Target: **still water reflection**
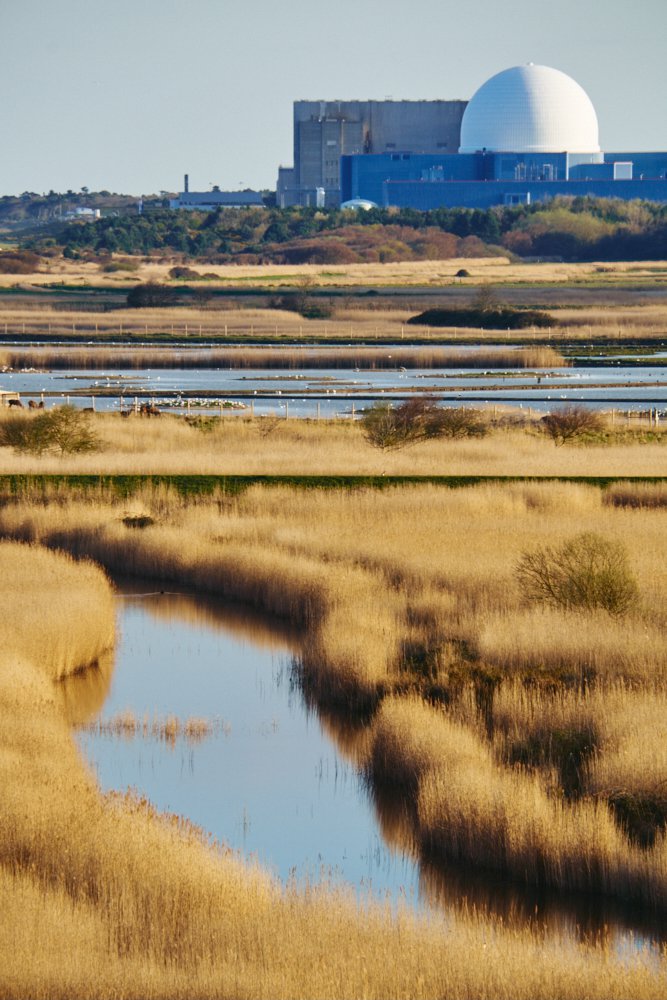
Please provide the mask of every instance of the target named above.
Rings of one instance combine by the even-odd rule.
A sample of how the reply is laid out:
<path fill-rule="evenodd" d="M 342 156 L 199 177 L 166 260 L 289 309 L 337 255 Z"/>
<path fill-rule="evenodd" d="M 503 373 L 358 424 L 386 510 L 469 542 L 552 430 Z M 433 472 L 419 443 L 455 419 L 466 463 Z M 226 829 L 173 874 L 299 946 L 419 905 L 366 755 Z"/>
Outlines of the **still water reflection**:
<path fill-rule="evenodd" d="M 329 878 L 396 900 L 402 897 L 421 909 L 479 909 L 514 924 L 525 924 L 577 938 L 602 939 L 621 951 L 667 938 L 667 927 L 648 913 L 594 897 L 527 890 L 485 873 L 433 864 L 421 859 L 414 839 L 412 818 L 405 804 L 369 790 L 357 770 L 366 737 L 363 729 L 308 708 L 294 681 L 290 664 L 299 651 L 299 635 L 284 625 L 200 595 L 161 593 L 150 585 L 124 582 L 118 584 L 119 643 L 114 660 L 64 686 L 62 695 L 70 720 L 79 727 L 78 738 L 104 789 L 136 788 L 159 808 L 182 814 L 246 856 L 253 856 L 282 879 Z M 175 714 L 182 723 L 196 717 L 213 723 L 209 737 L 198 742 L 183 738 L 170 742 L 152 735 L 123 739 L 108 733 L 104 724 L 126 710 L 149 720 Z"/>
<path fill-rule="evenodd" d="M 419 877 L 416 862 L 383 844 L 372 804 L 364 793 L 355 766 L 341 755 L 290 681 L 290 660 L 298 650 L 299 636 L 275 622 L 269 628 L 261 618 L 246 611 L 184 594 L 132 593 L 133 586 L 123 582 L 119 599 L 119 646 L 101 717 L 110 720 L 129 709 L 140 719 L 176 715 L 182 722 L 195 717 L 225 723 L 198 744 L 178 739 L 173 746 L 157 738 L 122 739 L 104 732 L 81 730 L 78 738 L 104 789 L 135 787 L 159 808 L 182 814 L 243 854 L 254 856 L 281 877 L 330 877 L 395 895 L 416 893 Z M 100 704 L 89 698 L 90 718 Z M 71 716 L 82 723 L 85 709 Z"/>

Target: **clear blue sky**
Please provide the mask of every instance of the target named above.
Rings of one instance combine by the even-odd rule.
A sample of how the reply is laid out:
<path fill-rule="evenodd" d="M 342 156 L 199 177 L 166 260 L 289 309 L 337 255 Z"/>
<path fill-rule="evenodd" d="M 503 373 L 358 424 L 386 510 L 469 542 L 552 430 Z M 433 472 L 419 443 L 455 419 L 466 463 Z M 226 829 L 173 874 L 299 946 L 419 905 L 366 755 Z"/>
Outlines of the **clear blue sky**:
<path fill-rule="evenodd" d="M 217 0 L 0 0 L 0 194 L 88 188 L 136 194 L 181 189 L 183 172 L 189 172 L 191 190 L 207 190 L 214 182 L 226 189 L 275 187 L 277 166 L 292 161 L 291 106 L 294 99 L 391 98 L 469 98 L 492 73 L 528 61 L 554 66 L 575 78 L 589 94 L 597 110 L 602 148 L 611 151 L 667 149 L 667 0 L 423 0 L 248 0 L 244 3 Z"/>

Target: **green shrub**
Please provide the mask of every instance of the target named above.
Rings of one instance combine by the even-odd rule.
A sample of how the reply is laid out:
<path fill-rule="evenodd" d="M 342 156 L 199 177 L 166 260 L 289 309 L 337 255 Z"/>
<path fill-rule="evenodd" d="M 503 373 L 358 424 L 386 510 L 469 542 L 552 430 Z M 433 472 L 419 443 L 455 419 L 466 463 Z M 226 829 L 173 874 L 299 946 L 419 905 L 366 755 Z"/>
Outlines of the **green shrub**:
<path fill-rule="evenodd" d="M 129 291 L 127 297 L 127 306 L 134 308 L 160 308 L 174 305 L 177 298 L 176 290 L 168 286 L 155 282 L 148 282 L 136 286 Z"/>
<path fill-rule="evenodd" d="M 99 438 L 91 428 L 87 414 L 80 410 L 70 406 L 63 406 L 31 416 L 25 415 L 13 415 L 0 422 L 0 446 L 12 447 L 16 452 L 40 455 L 51 450 L 64 454 L 80 453 L 97 450 L 100 446 Z"/>
<path fill-rule="evenodd" d="M 536 327 L 550 327 L 557 324 L 549 314 L 535 310 L 520 310 L 509 307 L 490 308 L 473 307 L 455 309 L 433 308 L 408 319 L 407 324 L 434 327 L 468 327 L 486 329 L 522 329 Z"/>
<path fill-rule="evenodd" d="M 635 605 L 638 595 L 637 584 L 628 565 L 626 549 L 621 542 L 608 540 L 594 533 L 581 533 L 557 548 L 542 547 L 522 555 L 517 565 L 516 575 L 524 597 L 528 600 L 566 609 L 602 609 L 615 616 L 625 615 Z"/>

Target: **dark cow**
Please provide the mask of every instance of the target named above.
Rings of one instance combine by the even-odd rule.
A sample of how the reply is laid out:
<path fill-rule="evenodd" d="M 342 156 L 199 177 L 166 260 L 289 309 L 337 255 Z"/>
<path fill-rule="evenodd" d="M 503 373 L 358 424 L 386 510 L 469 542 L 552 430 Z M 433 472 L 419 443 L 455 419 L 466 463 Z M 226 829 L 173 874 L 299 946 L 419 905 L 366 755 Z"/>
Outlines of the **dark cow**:
<path fill-rule="evenodd" d="M 44 409 L 44 401 L 37 402 L 31 399 L 28 403 L 28 407 L 31 409 Z"/>
<path fill-rule="evenodd" d="M 13 407 L 23 408 L 23 405 L 20 399 L 9 399 L 8 402 L 8 406 Z"/>
<path fill-rule="evenodd" d="M 140 415 L 149 417 L 154 416 L 161 416 L 161 412 L 157 406 L 153 403 L 146 402 L 141 404 L 139 411 Z"/>

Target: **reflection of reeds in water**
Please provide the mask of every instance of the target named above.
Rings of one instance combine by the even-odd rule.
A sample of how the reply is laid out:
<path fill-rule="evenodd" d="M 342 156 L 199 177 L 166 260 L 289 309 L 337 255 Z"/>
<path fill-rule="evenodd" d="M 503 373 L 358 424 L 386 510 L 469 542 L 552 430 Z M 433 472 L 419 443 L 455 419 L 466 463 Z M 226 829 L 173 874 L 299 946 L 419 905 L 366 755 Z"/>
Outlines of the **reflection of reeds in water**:
<path fill-rule="evenodd" d="M 215 630 L 251 643 L 256 646 L 274 651 L 291 651 L 299 645 L 300 633 L 286 622 L 271 618 L 253 609 L 223 601 L 205 594 L 195 597 L 185 591 L 178 593 L 159 591 L 147 593 L 146 583 L 122 579 L 115 583 L 122 598 L 128 600 L 141 600 L 143 610 L 159 621 L 171 621 L 175 618 L 194 626 Z"/>
<path fill-rule="evenodd" d="M 190 744 L 198 744 L 209 738 L 220 735 L 228 736 L 231 731 L 230 724 L 220 718 L 210 719 L 199 717 L 190 717 L 183 721 L 173 715 L 150 717 L 146 715 L 139 717 L 131 710 L 126 710 L 106 719 L 100 719 L 87 723 L 81 727 L 90 733 L 130 740 L 137 738 L 158 740 L 173 748 L 180 739 Z"/>
<path fill-rule="evenodd" d="M 75 673 L 62 679 L 54 687 L 55 696 L 61 703 L 65 717 L 70 725 L 84 725 L 99 713 L 105 701 L 109 691 L 115 663 L 115 655 L 113 651 L 109 651 L 99 657 L 95 663 L 87 669 Z"/>

